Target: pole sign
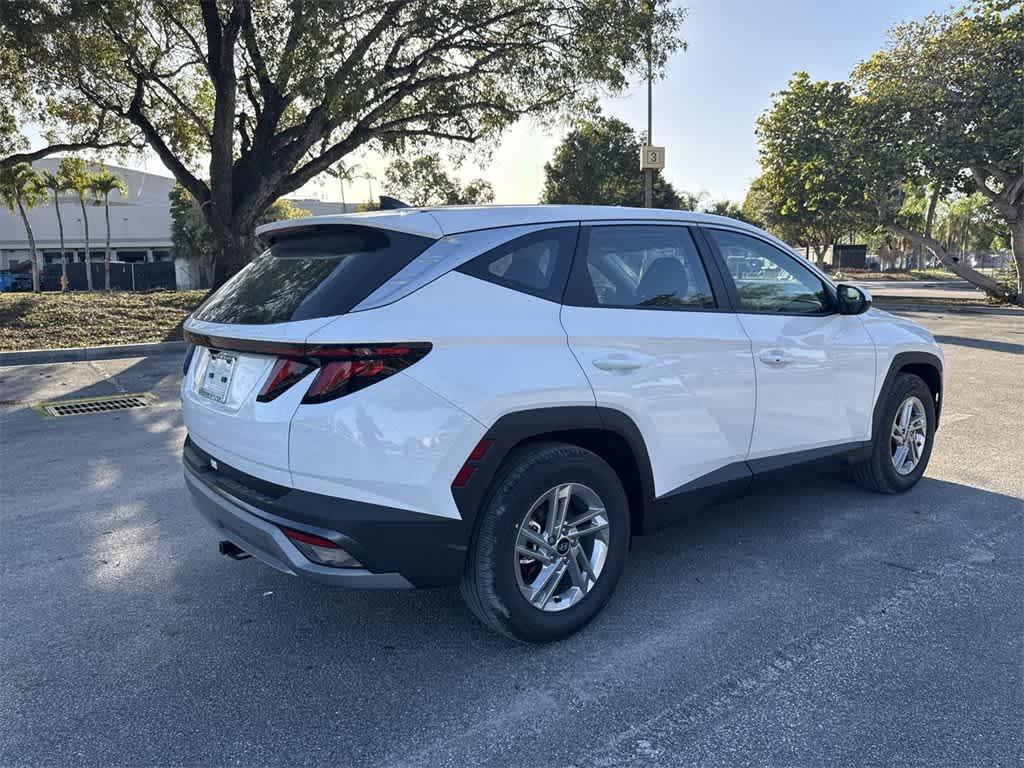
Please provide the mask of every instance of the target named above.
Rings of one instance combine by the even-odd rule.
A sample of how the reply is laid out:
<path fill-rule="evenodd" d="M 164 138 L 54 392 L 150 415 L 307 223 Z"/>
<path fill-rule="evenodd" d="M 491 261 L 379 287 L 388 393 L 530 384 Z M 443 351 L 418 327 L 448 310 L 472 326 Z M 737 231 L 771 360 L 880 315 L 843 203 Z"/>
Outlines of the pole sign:
<path fill-rule="evenodd" d="M 640 164 L 641 170 L 662 170 L 665 166 L 665 146 L 660 146 L 644 145 L 641 150 Z"/>

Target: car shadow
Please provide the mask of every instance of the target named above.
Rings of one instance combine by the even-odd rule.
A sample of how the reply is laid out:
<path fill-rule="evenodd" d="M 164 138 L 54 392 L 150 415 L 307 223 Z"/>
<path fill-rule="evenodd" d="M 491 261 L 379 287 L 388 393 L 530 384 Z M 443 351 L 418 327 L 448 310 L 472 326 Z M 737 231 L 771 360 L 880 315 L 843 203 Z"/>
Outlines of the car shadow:
<path fill-rule="evenodd" d="M 981 339 L 968 337 L 945 335 L 936 335 L 935 340 L 941 344 L 947 344 L 1018 355 L 1024 354 L 1024 345 L 1017 343 L 1006 342 L 988 339 Z"/>

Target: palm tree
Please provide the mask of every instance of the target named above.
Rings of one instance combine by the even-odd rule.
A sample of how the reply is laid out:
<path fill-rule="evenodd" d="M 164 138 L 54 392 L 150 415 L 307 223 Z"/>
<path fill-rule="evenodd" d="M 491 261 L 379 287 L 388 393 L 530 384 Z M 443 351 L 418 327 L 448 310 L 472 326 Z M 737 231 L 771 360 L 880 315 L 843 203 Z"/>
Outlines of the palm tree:
<path fill-rule="evenodd" d="M 62 216 L 59 203 L 61 193 L 69 189 L 69 181 L 59 172 L 55 174 L 49 171 L 43 171 L 41 175 L 41 184 L 52 193 L 58 225 L 60 245 L 61 263 L 61 291 L 68 291 L 68 285 L 67 264 Z"/>
<path fill-rule="evenodd" d="M 20 214 L 28 237 L 33 288 L 34 293 L 40 291 L 39 271 L 34 234 L 26 211 L 40 204 L 46 199 L 46 193 L 35 170 L 27 163 L 20 163 L 0 170 L 0 201 L 12 213 L 16 211 Z"/>
<path fill-rule="evenodd" d="M 369 191 L 368 209 L 374 209 L 373 190 L 373 181 L 375 180 L 375 176 L 368 171 L 365 173 L 358 176 L 368 181 Z"/>
<path fill-rule="evenodd" d="M 91 186 L 95 196 L 103 199 L 105 211 L 106 233 L 106 244 L 104 262 L 104 287 L 106 291 L 111 291 L 110 276 L 111 246 L 110 247 L 111 237 L 109 209 L 109 197 L 112 192 L 118 191 L 123 195 L 127 194 L 127 188 L 123 179 L 101 166 L 100 171 L 93 177 Z"/>
<path fill-rule="evenodd" d="M 343 161 L 339 161 L 333 168 L 328 170 L 328 173 L 338 179 L 340 187 L 342 204 L 342 213 L 345 213 L 347 208 L 345 196 L 345 183 L 363 177 L 358 173 L 361 167 L 357 164 L 347 166 Z"/>
<path fill-rule="evenodd" d="M 69 188 L 77 194 L 80 204 L 84 228 L 85 250 L 85 265 L 87 290 L 92 291 L 93 285 L 90 254 L 90 242 L 89 225 L 86 210 L 86 203 L 88 195 L 92 188 L 93 176 L 84 160 L 76 157 L 68 157 L 61 160 L 58 169 L 58 173 L 67 179 Z"/>

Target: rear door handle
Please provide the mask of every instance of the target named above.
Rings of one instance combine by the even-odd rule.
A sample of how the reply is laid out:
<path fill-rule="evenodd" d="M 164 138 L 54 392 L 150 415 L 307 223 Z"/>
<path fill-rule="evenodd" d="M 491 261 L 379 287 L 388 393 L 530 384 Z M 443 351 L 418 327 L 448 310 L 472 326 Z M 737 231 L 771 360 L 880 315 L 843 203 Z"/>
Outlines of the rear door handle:
<path fill-rule="evenodd" d="M 630 357 L 622 356 L 620 357 L 606 357 L 593 360 L 592 363 L 595 367 L 607 371 L 619 371 L 623 372 L 635 370 L 643 366 L 644 362 L 636 358 Z"/>
<path fill-rule="evenodd" d="M 783 366 L 792 362 L 793 358 L 790 354 L 780 349 L 766 349 L 759 352 L 759 359 L 765 363 L 774 366 Z"/>

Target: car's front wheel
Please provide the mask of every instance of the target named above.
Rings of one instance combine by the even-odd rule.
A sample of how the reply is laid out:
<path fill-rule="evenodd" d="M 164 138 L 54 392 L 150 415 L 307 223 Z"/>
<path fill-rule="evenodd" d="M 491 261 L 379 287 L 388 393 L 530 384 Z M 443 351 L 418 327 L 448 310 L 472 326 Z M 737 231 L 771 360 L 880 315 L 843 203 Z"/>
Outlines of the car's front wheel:
<path fill-rule="evenodd" d="M 884 402 L 879 428 L 873 438 L 871 453 L 867 459 L 853 466 L 853 478 L 863 487 L 883 493 L 895 494 L 907 491 L 917 483 L 923 475 L 931 454 L 936 424 L 935 403 L 927 384 L 918 376 L 911 374 L 900 374 L 895 380 Z"/>
<path fill-rule="evenodd" d="M 499 472 L 478 520 L 462 584 L 462 593 L 472 611 L 486 625 L 514 639 L 530 642 L 547 642 L 567 636 L 585 626 L 608 602 L 624 567 L 630 537 L 628 503 L 616 472 L 597 455 L 577 446 L 556 443 L 530 444 L 512 453 Z"/>

